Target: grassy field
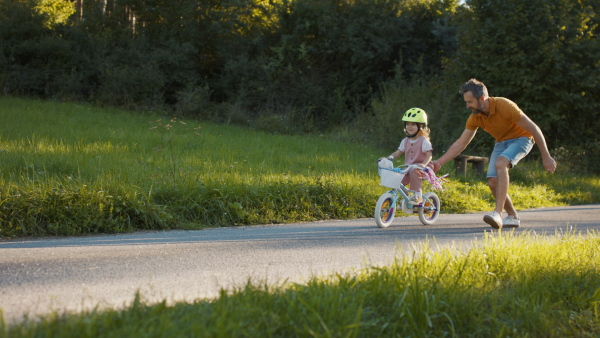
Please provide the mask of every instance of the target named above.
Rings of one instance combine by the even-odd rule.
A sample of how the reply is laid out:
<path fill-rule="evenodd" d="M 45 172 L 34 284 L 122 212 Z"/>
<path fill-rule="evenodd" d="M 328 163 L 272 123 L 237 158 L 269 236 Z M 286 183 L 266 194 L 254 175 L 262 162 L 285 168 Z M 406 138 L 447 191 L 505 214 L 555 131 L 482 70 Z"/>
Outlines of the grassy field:
<path fill-rule="evenodd" d="M 450 248 L 433 249 L 427 245 L 420 254 L 400 257 L 390 266 L 368 268 L 353 273 L 313 279 L 306 284 L 274 285 L 247 284 L 244 288 L 222 293 L 217 299 L 173 304 L 148 304 L 138 296 L 129 308 L 116 310 L 96 310 L 73 314 L 58 312 L 42 318 L 33 318 L 9 326 L 0 320 L 0 336 L 15 337 L 408 337 L 600 337 L 600 235 L 596 232 L 587 234 L 559 233 L 549 237 L 526 233 L 518 236 L 501 231 L 490 235 L 466 252 Z"/>
<path fill-rule="evenodd" d="M 137 113 L 98 108 L 88 105 L 7 98 L 0 98 L 0 164 L 0 237 L 8 237 L 130 232 L 140 229 L 187 229 L 244 224 L 262 224 L 371 217 L 377 197 L 386 190 L 378 184 L 376 159 L 389 154 L 394 149 L 377 149 L 360 144 L 337 142 L 321 135 L 301 136 L 274 135 L 237 127 L 167 117 L 152 113 Z M 538 160 L 518 166 L 512 173 L 511 193 L 518 209 L 600 202 L 600 178 L 559 171 L 553 176 L 545 175 Z M 440 195 L 444 212 L 467 212 L 492 209 L 492 198 L 482 177 L 469 176 L 453 180 Z M 453 172 L 450 163 L 441 172 Z M 401 140 L 400 132 L 392 137 Z"/>

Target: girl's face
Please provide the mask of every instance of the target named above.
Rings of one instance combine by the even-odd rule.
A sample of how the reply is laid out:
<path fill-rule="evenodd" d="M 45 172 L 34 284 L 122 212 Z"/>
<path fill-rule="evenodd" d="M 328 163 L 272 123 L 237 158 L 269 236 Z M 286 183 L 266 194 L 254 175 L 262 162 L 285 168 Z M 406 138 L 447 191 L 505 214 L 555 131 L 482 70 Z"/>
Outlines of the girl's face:
<path fill-rule="evenodd" d="M 405 128 L 408 134 L 411 135 L 412 135 L 418 132 L 419 130 L 417 123 L 411 122 L 406 122 Z"/>

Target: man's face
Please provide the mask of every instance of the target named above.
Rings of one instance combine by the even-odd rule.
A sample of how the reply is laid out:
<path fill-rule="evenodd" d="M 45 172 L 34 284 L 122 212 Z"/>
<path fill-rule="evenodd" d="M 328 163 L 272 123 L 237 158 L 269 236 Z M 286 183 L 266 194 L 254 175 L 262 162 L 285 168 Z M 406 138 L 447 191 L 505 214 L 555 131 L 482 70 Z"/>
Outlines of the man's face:
<path fill-rule="evenodd" d="M 471 110 L 474 114 L 478 114 L 483 112 L 483 103 L 476 99 L 471 91 L 470 91 L 463 93 L 464 100 L 466 103 L 466 108 Z"/>

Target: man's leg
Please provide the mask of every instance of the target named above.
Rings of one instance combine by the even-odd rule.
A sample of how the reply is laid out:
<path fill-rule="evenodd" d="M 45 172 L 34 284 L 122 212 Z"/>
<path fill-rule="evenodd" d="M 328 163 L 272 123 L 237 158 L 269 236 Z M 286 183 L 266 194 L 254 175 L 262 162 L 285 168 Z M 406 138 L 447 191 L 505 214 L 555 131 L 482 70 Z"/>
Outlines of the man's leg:
<path fill-rule="evenodd" d="M 506 204 L 509 203 L 508 210 L 515 210 L 508 195 L 509 176 L 508 171 L 511 164 L 507 158 L 503 156 L 497 156 L 494 160 L 493 168 L 495 173 L 488 171 L 488 184 L 496 201 L 495 211 L 488 215 L 485 215 L 483 220 L 494 228 L 499 229 L 503 227 L 502 212 Z"/>
<path fill-rule="evenodd" d="M 510 182 L 509 174 L 510 162 L 505 156 L 499 156 L 495 162 L 496 167 L 497 177 L 488 177 L 488 185 L 496 201 L 496 206 L 495 211 L 501 214 L 503 209 L 510 215 L 517 217 L 517 213 L 516 210 L 508 193 L 508 189 Z"/>
<path fill-rule="evenodd" d="M 517 217 L 517 211 L 513 205 L 512 200 L 508 194 L 506 196 L 506 202 L 504 202 L 504 212 L 505 210 L 508 215 L 511 215 Z M 490 188 L 491 193 L 492 191 L 492 196 L 494 196 L 494 200 L 496 200 L 496 188 L 498 185 L 498 178 L 494 177 L 488 177 L 488 185 Z"/>
<path fill-rule="evenodd" d="M 489 162 L 487 175 L 488 179 L 488 184 L 496 201 L 496 205 L 495 209 L 491 214 L 484 216 L 484 221 L 489 224 L 494 228 L 498 229 L 504 226 L 504 221 L 501 217 L 503 209 L 507 211 L 507 214 L 513 216 L 510 222 L 507 222 L 507 226 L 514 227 L 519 226 L 519 222 L 516 211 L 511 199 L 508 195 L 508 189 L 510 182 L 509 173 L 509 169 L 515 165 L 524 157 L 529 153 L 534 144 L 532 140 L 525 137 L 496 143 Z"/>

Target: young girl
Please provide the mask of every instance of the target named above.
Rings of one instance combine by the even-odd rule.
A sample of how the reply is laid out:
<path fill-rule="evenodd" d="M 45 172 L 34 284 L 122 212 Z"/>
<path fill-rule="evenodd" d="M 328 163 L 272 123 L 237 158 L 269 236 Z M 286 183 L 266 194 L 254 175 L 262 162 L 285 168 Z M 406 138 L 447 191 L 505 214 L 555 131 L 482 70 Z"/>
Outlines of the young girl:
<path fill-rule="evenodd" d="M 402 140 L 397 150 L 387 158 L 392 161 L 404 153 L 405 155 L 405 164 L 409 165 L 414 164 L 425 168 L 432 158 L 432 146 L 429 140 L 429 128 L 427 128 L 427 114 L 423 109 L 417 108 L 411 108 L 405 112 L 402 119 L 405 125 L 405 132 L 407 137 Z M 403 179 L 402 184 L 406 185 L 410 183 L 410 188 L 413 193 L 410 199 L 410 204 L 415 205 L 422 203 L 422 179 L 425 175 L 422 170 L 412 168 L 409 172 Z"/>

